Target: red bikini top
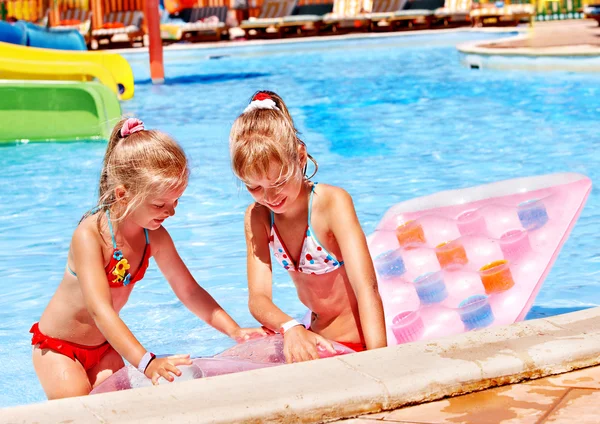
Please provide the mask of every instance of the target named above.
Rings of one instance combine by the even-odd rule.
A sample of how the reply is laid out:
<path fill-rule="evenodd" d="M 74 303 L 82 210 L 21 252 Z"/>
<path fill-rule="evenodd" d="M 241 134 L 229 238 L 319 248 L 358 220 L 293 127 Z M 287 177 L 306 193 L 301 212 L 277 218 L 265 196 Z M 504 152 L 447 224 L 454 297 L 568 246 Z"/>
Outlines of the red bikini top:
<path fill-rule="evenodd" d="M 144 249 L 142 260 L 138 268 L 137 272 L 133 275 L 129 273 L 130 265 L 127 259 L 123 257 L 123 253 L 117 246 L 111 221 L 109 212 L 107 209 L 106 214 L 113 245 L 113 253 L 109 262 L 105 269 L 108 282 L 111 288 L 116 288 L 126 286 L 130 284 L 134 284 L 143 278 L 148 267 L 151 253 L 148 230 L 144 229 L 146 243 Z M 73 275 L 77 277 L 76 273 L 71 270 L 67 263 L 67 270 Z"/>

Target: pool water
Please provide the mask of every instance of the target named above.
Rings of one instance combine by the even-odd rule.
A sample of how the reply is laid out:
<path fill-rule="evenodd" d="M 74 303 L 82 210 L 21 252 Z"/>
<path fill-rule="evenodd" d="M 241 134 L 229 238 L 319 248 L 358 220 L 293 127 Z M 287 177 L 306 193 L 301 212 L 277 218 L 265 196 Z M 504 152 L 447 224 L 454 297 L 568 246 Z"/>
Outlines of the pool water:
<path fill-rule="evenodd" d="M 228 164 L 228 134 L 230 126 L 256 89 L 271 89 L 283 95 L 311 153 L 321 164 L 316 180 L 344 187 L 353 196 L 357 212 L 366 233 L 371 233 L 386 209 L 397 202 L 447 189 L 462 188 L 503 179 L 566 171 L 584 173 L 596 181 L 600 176 L 600 156 L 595 152 L 600 139 L 600 77 L 582 74 L 479 71 L 460 66 L 455 44 L 498 35 L 467 32 L 353 40 L 165 52 L 167 84 L 154 87 L 149 80 L 147 55 L 127 54 L 136 76 L 136 98 L 123 104 L 124 112 L 141 117 L 149 128 L 160 128 L 174 135 L 186 149 L 193 167 L 190 184 L 174 216 L 165 224 L 194 276 L 242 326 L 257 325 L 247 310 L 243 213 L 251 198 L 235 181 Z M 5 370 L 0 383 L 0 407 L 43 401 L 45 397 L 32 368 L 29 327 L 39 318 L 62 277 L 71 235 L 82 213 L 95 204 L 96 186 L 106 143 L 81 142 L 62 144 L 29 144 L 3 147 L 0 160 L 0 354 Z M 212 355 L 234 344 L 231 340 L 204 324 L 179 303 L 153 263 L 144 280 L 139 282 L 121 316 L 144 346 L 156 353 L 190 353 L 194 355 Z M 600 197 L 595 187 L 579 220 L 537 298 L 529 317 L 552 315 L 600 304 L 597 275 L 600 271 L 597 230 Z M 306 310 L 298 301 L 290 278 L 275 266 L 274 301 L 292 316 L 301 316 Z"/>

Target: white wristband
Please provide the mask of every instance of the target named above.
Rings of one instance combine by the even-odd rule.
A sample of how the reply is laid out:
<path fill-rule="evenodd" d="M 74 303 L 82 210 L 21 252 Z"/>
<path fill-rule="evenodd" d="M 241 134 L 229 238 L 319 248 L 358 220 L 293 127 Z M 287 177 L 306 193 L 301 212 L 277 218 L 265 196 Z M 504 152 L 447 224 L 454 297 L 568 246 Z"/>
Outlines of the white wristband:
<path fill-rule="evenodd" d="M 280 334 L 284 335 L 287 331 L 296 326 L 302 326 L 304 325 L 294 319 L 291 320 L 281 325 L 280 330 L 279 329 Z"/>
<path fill-rule="evenodd" d="M 151 361 L 157 357 L 152 353 L 147 351 L 143 356 L 140 361 L 137 367 L 138 370 L 143 374 L 145 374 L 145 371 Z"/>

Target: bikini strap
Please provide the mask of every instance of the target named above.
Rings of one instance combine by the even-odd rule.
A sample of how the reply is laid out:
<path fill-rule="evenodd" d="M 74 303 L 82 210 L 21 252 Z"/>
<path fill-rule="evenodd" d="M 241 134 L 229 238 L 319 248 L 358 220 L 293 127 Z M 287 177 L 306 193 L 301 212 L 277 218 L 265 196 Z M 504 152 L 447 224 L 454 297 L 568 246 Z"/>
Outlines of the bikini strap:
<path fill-rule="evenodd" d="M 311 221 L 312 205 L 313 199 L 313 195 L 315 188 L 318 183 L 319 182 L 314 182 L 312 187 L 311 190 L 309 198 L 308 220 L 308 224 L 310 228 Z"/>
<path fill-rule="evenodd" d="M 112 240 L 114 250 L 115 249 L 117 249 L 116 239 L 115 238 L 113 229 L 112 224 L 110 218 L 110 214 L 108 209 L 107 208 L 106 212 L 108 224 Z"/>
<path fill-rule="evenodd" d="M 270 211 L 270 221 L 271 229 L 273 228 L 274 224 L 274 212 L 272 211 Z"/>
<path fill-rule="evenodd" d="M 99 205 L 91 209 L 89 213 L 92 215 L 96 214 L 99 211 L 106 206 L 104 205 Z"/>
<path fill-rule="evenodd" d="M 149 239 L 149 234 L 147 229 L 145 227 L 144 230 L 146 242 L 146 245 L 150 244 Z"/>

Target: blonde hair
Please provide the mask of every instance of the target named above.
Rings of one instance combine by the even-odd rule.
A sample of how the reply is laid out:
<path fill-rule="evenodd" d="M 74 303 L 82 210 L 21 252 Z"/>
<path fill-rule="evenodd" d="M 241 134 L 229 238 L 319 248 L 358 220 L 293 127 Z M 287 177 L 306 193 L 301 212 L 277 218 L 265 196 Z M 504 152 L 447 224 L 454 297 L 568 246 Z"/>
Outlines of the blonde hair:
<path fill-rule="evenodd" d="M 232 169 L 235 175 L 242 181 L 247 181 L 248 177 L 267 175 L 271 164 L 276 163 L 281 165 L 280 179 L 287 180 L 296 172 L 299 162 L 298 145 L 306 145 L 299 137 L 299 133 L 285 104 L 279 95 L 270 91 L 259 91 L 252 96 L 251 102 L 263 99 L 271 99 L 275 104 L 277 109 L 259 108 L 253 108 L 241 114 L 233 124 L 230 134 L 230 149 Z M 315 164 L 315 171 L 309 178 L 315 175 L 319 164 L 307 153 L 308 158 Z M 306 165 L 303 171 L 306 176 Z"/>
<path fill-rule="evenodd" d="M 127 119 L 122 119 L 113 129 L 107 148 L 100 177 L 98 202 L 97 207 L 93 213 L 100 210 L 111 210 L 111 219 L 120 220 L 124 219 L 152 193 L 162 193 L 167 191 L 186 187 L 188 182 L 189 170 L 187 159 L 185 153 L 176 141 L 168 135 L 158 130 L 139 130 L 122 137 L 121 131 Z M 125 207 L 119 203 L 115 197 L 115 189 L 119 186 L 123 186 L 128 194 Z M 98 215 L 98 226 L 99 230 L 102 215 Z"/>

